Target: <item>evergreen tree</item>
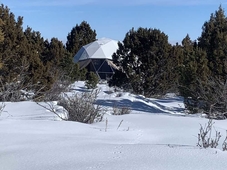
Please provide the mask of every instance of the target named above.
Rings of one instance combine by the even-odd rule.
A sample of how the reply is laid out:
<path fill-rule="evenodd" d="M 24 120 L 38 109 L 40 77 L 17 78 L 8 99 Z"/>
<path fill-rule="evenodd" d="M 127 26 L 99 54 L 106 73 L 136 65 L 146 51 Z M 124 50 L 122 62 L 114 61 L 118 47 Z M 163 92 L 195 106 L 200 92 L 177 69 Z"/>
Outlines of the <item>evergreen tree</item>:
<path fill-rule="evenodd" d="M 73 63 L 73 61 L 71 55 L 68 51 L 65 56 L 64 56 L 60 62 L 60 67 L 63 71 L 65 73 L 66 77 L 68 77 L 71 82 L 76 82 L 74 81 L 82 80 L 82 81 L 86 79 L 87 70 L 85 68 L 81 70 L 80 71 L 79 64 L 75 63 L 77 64 Z"/>
<path fill-rule="evenodd" d="M 28 27 L 27 27 L 24 32 L 27 42 L 27 48 L 28 50 L 26 56 L 27 59 L 30 64 L 29 65 L 29 70 L 28 68 L 29 76 L 28 74 L 29 79 L 32 83 L 33 84 L 37 84 L 35 83 L 39 82 L 44 86 L 48 86 L 48 80 L 46 77 L 47 73 L 48 74 L 47 70 L 45 70 L 45 68 L 44 64 L 42 60 L 43 59 L 44 45 L 44 40 L 39 31 L 33 31 L 32 28 Z"/>
<path fill-rule="evenodd" d="M 188 35 L 183 39 L 182 44 L 182 60 L 183 58 L 182 64 L 179 65 L 180 70 L 179 85 L 179 90 L 180 94 L 184 97 L 185 101 L 184 101 L 187 108 L 193 113 L 197 112 L 199 108 L 200 109 L 204 109 L 207 110 L 205 105 L 201 106 L 201 102 L 202 100 L 204 104 L 204 89 L 208 88 L 208 83 L 209 69 L 207 65 L 208 62 L 206 52 L 199 48 L 197 44 L 190 39 L 189 35 Z"/>
<path fill-rule="evenodd" d="M 88 77 L 85 83 L 85 86 L 89 89 L 95 89 L 96 88 L 99 81 L 99 79 L 97 75 L 93 72 L 89 72 L 88 75 Z"/>
<path fill-rule="evenodd" d="M 202 49 L 206 51 L 207 55 L 209 69 L 211 70 L 212 74 L 212 76 L 219 78 L 217 79 L 222 79 L 222 81 L 226 81 L 227 69 L 227 45 L 226 47 L 227 41 L 227 18 L 226 18 L 224 13 L 224 9 L 220 6 L 219 8 L 214 14 L 212 13 L 209 21 L 205 22 L 202 28 L 202 32 L 201 37 L 197 40 L 199 40 L 199 45 Z"/>
<path fill-rule="evenodd" d="M 56 38 L 52 38 L 50 42 L 50 43 L 46 40 L 44 43 L 45 48 L 44 50 L 44 54 L 42 60 L 45 65 L 48 61 L 49 62 L 53 65 L 55 66 L 59 66 L 59 65 L 61 61 L 65 56 L 67 52 L 62 42 L 60 41 Z"/>
<path fill-rule="evenodd" d="M 176 44 L 172 46 L 170 53 L 170 59 L 168 61 L 168 66 L 172 69 L 168 69 L 171 71 L 167 72 L 171 75 L 169 77 L 170 81 L 170 85 L 173 87 L 172 90 L 174 92 L 178 92 L 179 78 L 179 73 L 180 67 L 183 63 L 183 51 L 182 46 L 177 43 Z"/>
<path fill-rule="evenodd" d="M 0 21 L 0 43 L 4 41 L 4 34 L 2 30 L 2 27 L 4 24 L 1 18 Z"/>
<path fill-rule="evenodd" d="M 96 31 L 91 29 L 90 25 L 86 22 L 84 21 L 79 25 L 77 24 L 76 26 L 72 28 L 71 32 L 69 33 L 67 37 L 66 48 L 72 55 L 74 55 L 78 52 L 81 47 L 87 44 L 96 40 Z"/>
<path fill-rule="evenodd" d="M 4 34 L 2 30 L 2 28 L 3 24 L 4 24 L 2 20 L 0 18 L 0 46 L 1 44 L 4 40 Z M 0 57 L 0 70 L 3 66 L 3 63 Z"/>
<path fill-rule="evenodd" d="M 203 95 L 204 100 L 207 106 L 207 110 L 212 111 L 212 113 L 226 113 L 227 109 L 227 102 L 226 98 L 227 92 L 227 80 L 226 82 L 227 74 L 227 45 L 226 47 L 227 41 L 227 20 L 224 9 L 219 5 L 219 9 L 213 13 L 211 15 L 209 20 L 205 22 L 202 28 L 202 33 L 198 43 L 201 48 L 207 53 L 208 65 L 211 74 L 208 77 L 208 81 L 207 85 L 202 90 L 207 95 Z"/>
<path fill-rule="evenodd" d="M 21 82 L 21 86 L 28 88 L 29 87 L 33 88 L 35 84 L 38 84 L 46 89 L 50 86 L 53 81 L 51 77 L 47 71 L 51 72 L 49 67 L 48 69 L 44 64 L 42 60 L 44 52 L 44 42 L 43 38 L 39 32 L 33 31 L 29 26 L 23 32 L 23 17 L 19 16 L 16 21 L 14 14 L 10 11 L 8 7 L 1 5 L 0 10 L 1 19 L 3 24 L 1 26 L 2 31 L 4 34 L 4 40 L 0 46 L 0 56 L 1 68 L 0 73 L 2 85 L 9 83 Z"/>
<path fill-rule="evenodd" d="M 5 82 L 8 81 L 15 80 L 13 79 L 17 78 L 19 65 L 20 62 L 18 62 L 21 58 L 21 53 L 26 50 L 26 47 L 22 45 L 25 43 L 25 38 L 23 34 L 23 30 L 22 26 L 23 22 L 23 18 L 19 16 L 16 22 L 15 17 L 12 12 L 10 12 L 9 8 L 4 6 L 5 5 L 0 5 L 0 10 L 1 20 L 3 24 L 1 26 L 2 31 L 4 34 L 4 42 L 3 40 L 0 46 L 0 60 L 2 64 L 1 74 L 1 81 Z"/>
<path fill-rule="evenodd" d="M 171 46 L 168 42 L 168 36 L 159 30 L 155 29 L 140 28 L 137 30 L 131 29 L 126 35 L 123 43 L 119 43 L 119 48 L 113 56 L 113 60 L 115 64 L 121 68 L 126 75 L 132 88 L 134 92 L 148 96 L 154 95 L 161 94 L 165 93 L 168 89 L 168 81 L 167 71 L 170 67 L 168 69 L 168 60 L 171 59 L 169 54 Z"/>

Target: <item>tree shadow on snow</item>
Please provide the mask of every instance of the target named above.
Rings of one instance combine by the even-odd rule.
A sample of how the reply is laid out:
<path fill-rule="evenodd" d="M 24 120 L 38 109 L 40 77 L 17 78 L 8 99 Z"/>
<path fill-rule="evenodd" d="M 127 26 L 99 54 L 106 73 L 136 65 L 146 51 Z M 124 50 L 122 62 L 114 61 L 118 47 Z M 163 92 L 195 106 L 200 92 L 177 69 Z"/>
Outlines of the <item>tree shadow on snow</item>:
<path fill-rule="evenodd" d="M 113 106 L 122 107 L 130 107 L 131 110 L 144 112 L 153 113 L 169 113 L 166 111 L 164 111 L 161 109 L 150 106 L 142 102 L 136 101 L 133 102 L 127 99 L 117 100 L 106 100 L 98 99 L 96 102 L 96 104 L 103 106 L 110 107 L 115 107 Z"/>
<path fill-rule="evenodd" d="M 174 97 L 170 98 L 166 97 L 168 98 L 158 99 L 146 98 L 138 96 L 136 98 L 141 100 L 147 103 L 151 103 L 155 105 L 161 109 L 162 110 L 166 110 L 180 113 L 184 113 L 184 107 L 180 105 L 181 101 L 183 104 L 183 98 L 181 97 Z M 162 103 L 164 104 L 168 104 L 172 105 L 170 104 L 174 102 L 179 102 L 179 103 L 178 107 L 170 107 L 162 105 Z"/>

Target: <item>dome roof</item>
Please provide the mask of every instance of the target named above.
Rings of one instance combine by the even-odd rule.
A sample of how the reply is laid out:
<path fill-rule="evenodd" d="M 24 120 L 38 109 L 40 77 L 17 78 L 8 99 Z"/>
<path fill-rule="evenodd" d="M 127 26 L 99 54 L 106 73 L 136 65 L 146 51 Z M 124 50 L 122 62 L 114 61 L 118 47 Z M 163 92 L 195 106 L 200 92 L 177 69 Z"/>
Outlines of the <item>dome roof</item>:
<path fill-rule="evenodd" d="M 117 41 L 110 39 L 106 38 L 102 38 L 97 40 L 82 47 L 77 53 L 72 60 L 76 63 L 83 60 L 92 59 L 107 59 L 112 60 L 112 57 L 113 53 L 117 51 L 118 47 L 118 41 Z"/>

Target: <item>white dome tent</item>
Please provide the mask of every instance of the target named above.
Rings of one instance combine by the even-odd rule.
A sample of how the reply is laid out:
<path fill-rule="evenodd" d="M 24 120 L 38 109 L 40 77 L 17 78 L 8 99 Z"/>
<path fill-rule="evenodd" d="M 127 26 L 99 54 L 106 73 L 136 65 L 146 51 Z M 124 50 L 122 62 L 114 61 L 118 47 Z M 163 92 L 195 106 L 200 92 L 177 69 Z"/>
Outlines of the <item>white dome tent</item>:
<path fill-rule="evenodd" d="M 118 47 L 118 42 L 114 40 L 105 38 L 102 38 L 97 40 L 82 47 L 73 58 L 74 63 L 78 63 L 80 67 L 80 69 L 85 68 L 89 69 L 88 70 L 88 71 L 92 71 L 96 73 L 99 77 L 101 79 L 106 79 L 112 76 L 117 68 L 117 66 L 113 64 L 112 59 L 112 57 L 113 53 L 117 51 Z"/>

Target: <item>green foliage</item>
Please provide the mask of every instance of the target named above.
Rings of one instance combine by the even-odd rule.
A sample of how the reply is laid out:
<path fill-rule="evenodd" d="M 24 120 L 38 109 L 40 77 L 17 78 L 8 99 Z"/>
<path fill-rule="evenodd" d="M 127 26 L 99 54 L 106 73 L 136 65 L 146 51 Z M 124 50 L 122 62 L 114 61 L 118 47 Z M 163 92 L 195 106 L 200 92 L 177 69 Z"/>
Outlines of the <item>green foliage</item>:
<path fill-rule="evenodd" d="M 79 25 L 77 24 L 76 26 L 72 28 L 71 32 L 69 33 L 67 37 L 66 48 L 70 53 L 74 55 L 78 52 L 81 47 L 87 44 L 96 40 L 96 31 L 91 29 L 90 25 L 86 22 L 84 21 Z"/>
<path fill-rule="evenodd" d="M 97 75 L 93 72 L 89 72 L 88 75 L 87 79 L 85 83 L 85 86 L 89 89 L 95 89 L 96 88 L 99 81 L 99 79 Z"/>
<path fill-rule="evenodd" d="M 126 74 L 119 70 L 116 70 L 115 73 L 108 82 L 109 86 L 116 86 L 124 89 L 128 89 L 128 91 L 131 87 L 130 86 L 129 80 L 126 75 Z"/>
<path fill-rule="evenodd" d="M 0 58 L 1 68 L 0 72 L 2 85 L 3 86 L 10 83 L 19 81 L 22 83 L 21 86 L 22 89 L 27 89 L 38 90 L 41 88 L 44 90 L 48 89 L 54 81 L 54 77 L 53 72 L 51 68 L 53 64 L 47 64 L 43 59 L 45 54 L 45 43 L 43 38 L 40 33 L 41 32 L 33 31 L 29 26 L 23 32 L 23 17 L 19 16 L 16 21 L 14 14 L 10 11 L 8 7 L 1 5 L 0 9 L 0 13 L 3 24 L 2 23 L 1 28 L 4 33 L 4 40 L 0 46 Z"/>
<path fill-rule="evenodd" d="M 4 26 L 4 21 L 3 23 L 2 19 L 0 19 L 0 43 L 4 41 L 4 34 L 2 28 L 3 24 Z"/>
<path fill-rule="evenodd" d="M 179 89 L 180 95 L 184 97 L 186 106 L 191 112 L 195 112 L 199 111 L 195 108 L 198 108 L 199 103 L 202 99 L 201 88 L 199 85 L 200 84 L 205 88 L 208 84 L 207 85 L 208 81 L 207 78 L 209 74 L 209 70 L 207 64 L 206 52 L 199 48 L 195 42 L 191 41 L 191 40 L 188 34 L 183 40 L 182 43 L 182 63 L 179 64 Z M 188 102 L 189 100 L 190 98 L 190 102 Z"/>
<path fill-rule="evenodd" d="M 227 59 L 227 45 L 226 47 L 227 39 L 227 19 L 224 13 L 224 9 L 220 6 L 218 10 L 214 13 L 211 14 L 210 19 L 210 20 L 205 22 L 203 26 L 203 28 L 201 36 L 198 40 L 199 40 L 199 45 L 202 49 L 206 51 L 207 55 L 209 69 L 211 70 L 212 74 L 212 76 L 217 77 L 225 81 L 227 73 Z"/>
<path fill-rule="evenodd" d="M 23 43 L 25 39 L 23 35 L 22 22 L 22 17 L 18 17 L 18 20 L 16 21 L 13 13 L 10 12 L 9 8 L 4 6 L 5 5 L 1 5 L 0 8 L 1 21 L 2 21 L 1 29 L 4 34 L 4 39 L 1 43 L 0 48 L 0 60 L 2 64 L 1 74 L 1 78 L 3 81 L 9 81 L 13 79 L 15 79 L 16 73 L 17 64 L 19 59 L 19 55 L 23 50 L 22 48 L 18 48 L 21 42 L 21 44 Z"/>
<path fill-rule="evenodd" d="M 2 20 L 0 18 L 0 42 L 1 44 L 4 40 L 4 34 L 2 30 L 2 28 L 3 24 L 4 24 Z M 3 64 L 1 58 L 0 59 L 0 70 L 3 66 Z"/>
<path fill-rule="evenodd" d="M 180 66 L 180 77 L 179 82 L 180 86 L 179 89 L 180 93 L 185 99 L 185 104 L 188 109 L 192 112 L 197 112 L 202 110 L 210 116 L 211 114 L 215 114 L 217 119 L 217 114 L 224 114 L 227 110 L 226 92 L 227 60 L 227 45 L 226 47 L 227 39 L 227 19 L 225 16 L 223 8 L 220 6 L 216 12 L 210 16 L 210 20 L 204 23 L 202 33 L 198 40 L 198 44 L 191 41 L 188 35 L 182 42 L 183 47 L 183 60 Z"/>
<path fill-rule="evenodd" d="M 61 61 L 63 57 L 67 55 L 67 50 L 65 48 L 63 43 L 56 38 L 52 38 L 50 42 L 47 41 L 47 39 L 44 43 L 44 48 L 42 58 L 41 58 L 43 63 L 46 64 L 49 62 L 50 63 L 55 66 L 59 66 Z"/>
<path fill-rule="evenodd" d="M 168 76 L 166 73 L 172 68 L 168 66 L 168 60 L 170 59 L 169 54 L 171 46 L 168 42 L 168 37 L 164 33 L 159 30 L 155 29 L 140 28 L 137 30 L 131 29 L 126 35 L 122 43 L 119 42 L 119 48 L 113 56 L 113 60 L 115 64 L 121 68 L 126 75 L 129 81 L 129 83 L 135 93 L 143 94 L 149 96 L 157 94 L 161 94 L 165 93 L 168 89 Z M 122 82 L 120 78 L 115 85 L 116 85 Z"/>
<path fill-rule="evenodd" d="M 87 70 L 85 69 L 80 70 L 79 65 L 74 63 L 73 62 L 72 58 L 70 54 L 70 53 L 66 52 L 68 53 L 61 59 L 60 63 L 60 67 L 61 69 L 72 83 L 73 82 L 80 80 L 82 81 L 86 79 Z"/>
<path fill-rule="evenodd" d="M 73 62 L 72 57 L 78 52 L 81 47 L 96 40 L 96 31 L 91 29 L 90 25 L 86 22 L 84 21 L 79 25 L 77 24 L 76 26 L 72 28 L 71 32 L 67 35 L 66 49 L 68 53 L 67 54 L 62 60 L 61 65 L 63 69 L 69 77 L 72 80 L 70 81 L 85 80 L 86 78 L 87 70 L 85 69 L 80 70 L 79 65 L 74 63 Z"/>

